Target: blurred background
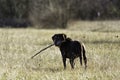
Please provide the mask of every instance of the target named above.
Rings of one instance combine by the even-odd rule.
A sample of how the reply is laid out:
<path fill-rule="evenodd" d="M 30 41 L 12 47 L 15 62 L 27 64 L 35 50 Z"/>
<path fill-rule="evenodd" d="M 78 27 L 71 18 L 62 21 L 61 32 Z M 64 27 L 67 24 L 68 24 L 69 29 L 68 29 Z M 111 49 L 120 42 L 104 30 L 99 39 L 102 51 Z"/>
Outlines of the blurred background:
<path fill-rule="evenodd" d="M 3 27 L 20 28 L 34 27 L 39 28 L 66 28 L 69 22 L 83 20 L 93 21 L 98 20 L 96 21 L 107 20 L 119 20 L 120 18 L 120 0 L 0 0 L 0 27 L 5 28 Z"/>

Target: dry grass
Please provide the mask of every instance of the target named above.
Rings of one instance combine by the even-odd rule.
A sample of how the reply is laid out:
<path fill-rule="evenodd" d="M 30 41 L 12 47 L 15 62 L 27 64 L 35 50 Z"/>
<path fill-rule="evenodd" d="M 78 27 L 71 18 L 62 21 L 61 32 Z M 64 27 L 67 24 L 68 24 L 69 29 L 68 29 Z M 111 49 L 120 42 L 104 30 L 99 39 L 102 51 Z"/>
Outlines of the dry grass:
<path fill-rule="evenodd" d="M 43 30 L 29 29 L 0 29 L 0 58 L 0 80 L 119 80 L 120 78 L 119 73 L 120 75 L 120 30 L 119 21 L 115 22 L 110 22 L 106 21 L 108 22 L 78 22 L 67 29 L 65 30 L 58 30 L 60 29 L 54 30 L 47 30 L 41 29 Z M 84 67 L 79 65 L 79 59 L 75 60 L 76 64 L 75 69 L 73 70 L 72 71 L 68 60 L 67 63 L 67 70 L 63 70 L 63 68 L 61 56 L 58 48 L 54 47 L 52 47 L 49 49 L 43 52 L 39 55 L 34 58 L 35 59 L 30 59 L 30 57 L 40 50 L 42 48 L 43 48 L 52 43 L 51 36 L 56 33 L 62 33 L 66 33 L 69 37 L 84 42 L 86 46 L 87 50 L 88 63 L 88 67 L 87 70 L 84 70 Z M 104 27 L 100 25 L 104 23 Z M 102 27 L 100 30 L 100 26 Z M 116 25 L 111 25 L 114 24 Z M 84 30 L 82 29 L 85 28 Z"/>

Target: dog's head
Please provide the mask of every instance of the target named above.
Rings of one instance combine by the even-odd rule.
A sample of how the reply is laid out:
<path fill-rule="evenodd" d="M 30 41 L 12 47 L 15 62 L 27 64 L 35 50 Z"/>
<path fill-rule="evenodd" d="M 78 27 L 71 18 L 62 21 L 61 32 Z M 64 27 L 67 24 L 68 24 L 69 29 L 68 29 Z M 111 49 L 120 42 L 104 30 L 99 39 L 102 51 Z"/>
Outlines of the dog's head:
<path fill-rule="evenodd" d="M 55 45 L 56 46 L 60 46 L 66 39 L 66 35 L 64 34 L 56 34 L 52 36 L 52 39 Z"/>

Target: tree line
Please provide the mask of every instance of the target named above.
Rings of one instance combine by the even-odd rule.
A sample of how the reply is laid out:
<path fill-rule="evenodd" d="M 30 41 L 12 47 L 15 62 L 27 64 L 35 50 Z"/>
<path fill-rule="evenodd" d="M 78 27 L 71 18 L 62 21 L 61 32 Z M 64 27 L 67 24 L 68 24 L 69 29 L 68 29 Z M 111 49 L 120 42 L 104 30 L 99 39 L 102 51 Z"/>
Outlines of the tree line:
<path fill-rule="evenodd" d="M 116 19 L 120 19 L 120 0 L 0 0 L 0 27 L 7 27 L 5 26 L 14 27 L 30 27 L 28 26 L 35 27 L 37 24 L 38 26 L 38 28 L 58 28 L 56 27 L 62 28 L 66 28 L 67 24 L 69 20 L 101 20 Z"/>

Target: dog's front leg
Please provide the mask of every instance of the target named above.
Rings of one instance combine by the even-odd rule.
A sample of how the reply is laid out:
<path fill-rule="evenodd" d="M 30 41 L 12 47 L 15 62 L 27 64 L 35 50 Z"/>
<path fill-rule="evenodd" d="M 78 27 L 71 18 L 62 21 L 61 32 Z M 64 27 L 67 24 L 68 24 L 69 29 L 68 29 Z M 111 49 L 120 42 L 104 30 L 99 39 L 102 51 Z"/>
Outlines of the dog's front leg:
<path fill-rule="evenodd" d="M 74 69 L 74 59 L 70 59 L 71 68 Z"/>
<path fill-rule="evenodd" d="M 60 49 L 61 51 L 62 58 L 64 69 L 66 69 L 66 59 L 65 52 L 64 51 Z"/>
<path fill-rule="evenodd" d="M 66 58 L 64 57 L 62 57 L 63 61 L 64 69 L 66 69 Z"/>

